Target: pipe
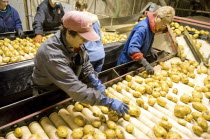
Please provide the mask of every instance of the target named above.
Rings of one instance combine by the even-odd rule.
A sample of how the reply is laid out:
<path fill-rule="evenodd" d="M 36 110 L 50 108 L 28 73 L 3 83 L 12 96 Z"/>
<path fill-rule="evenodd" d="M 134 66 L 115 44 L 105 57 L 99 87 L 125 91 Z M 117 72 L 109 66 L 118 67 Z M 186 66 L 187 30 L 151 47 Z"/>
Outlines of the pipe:
<path fill-rule="evenodd" d="M 119 0 L 115 0 L 116 6 L 117 6 L 116 9 L 115 13 L 113 17 L 114 18 L 115 18 L 119 16 L 120 6 Z"/>
<path fill-rule="evenodd" d="M 130 15 L 133 15 L 136 3 L 136 0 L 134 0 L 133 9 L 132 10 L 132 14 Z"/>
<path fill-rule="evenodd" d="M 167 6 L 167 5 L 165 1 L 166 0 L 159 0 L 161 6 Z"/>
<path fill-rule="evenodd" d="M 192 12 L 201 13 L 210 14 L 210 12 L 206 11 L 196 10 L 187 9 L 175 8 L 175 10 L 185 11 Z"/>

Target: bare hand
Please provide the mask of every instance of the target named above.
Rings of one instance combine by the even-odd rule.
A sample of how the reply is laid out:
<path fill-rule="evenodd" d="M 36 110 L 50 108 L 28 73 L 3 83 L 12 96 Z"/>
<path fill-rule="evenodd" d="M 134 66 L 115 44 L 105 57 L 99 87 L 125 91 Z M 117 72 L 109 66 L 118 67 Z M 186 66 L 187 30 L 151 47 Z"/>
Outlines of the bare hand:
<path fill-rule="evenodd" d="M 37 34 L 35 38 L 35 41 L 39 43 L 43 42 L 42 41 L 42 35 L 38 34 Z"/>

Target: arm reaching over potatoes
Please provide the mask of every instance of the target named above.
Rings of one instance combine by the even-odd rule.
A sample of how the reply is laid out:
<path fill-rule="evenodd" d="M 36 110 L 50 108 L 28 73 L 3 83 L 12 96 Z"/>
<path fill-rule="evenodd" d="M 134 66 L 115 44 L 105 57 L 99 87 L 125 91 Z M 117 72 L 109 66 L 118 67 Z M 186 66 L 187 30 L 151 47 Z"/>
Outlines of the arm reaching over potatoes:
<path fill-rule="evenodd" d="M 148 17 L 143 20 L 138 22 L 135 26 L 131 32 L 129 37 L 125 44 L 123 49 L 120 55 L 118 60 L 117 65 L 119 65 L 127 63 L 131 61 L 136 61 L 144 66 L 148 74 L 154 74 L 154 72 L 153 68 L 149 63 L 153 62 L 157 60 L 157 54 L 152 48 L 153 43 L 154 41 L 154 37 L 155 33 L 161 32 L 164 33 L 167 28 L 167 24 L 168 26 L 173 20 L 174 14 L 175 16 L 175 11 L 172 7 L 168 6 L 164 6 L 160 8 L 154 13 L 152 12 L 147 12 L 147 16 Z"/>

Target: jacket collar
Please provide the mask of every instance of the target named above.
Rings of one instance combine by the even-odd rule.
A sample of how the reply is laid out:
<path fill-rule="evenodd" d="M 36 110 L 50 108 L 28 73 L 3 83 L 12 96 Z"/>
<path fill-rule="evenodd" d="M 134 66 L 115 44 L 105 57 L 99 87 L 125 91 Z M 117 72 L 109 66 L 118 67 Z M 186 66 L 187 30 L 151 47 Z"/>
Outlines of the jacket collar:
<path fill-rule="evenodd" d="M 153 12 L 148 11 L 146 14 L 147 14 L 149 22 L 150 28 L 153 33 L 158 33 L 156 32 L 155 23 L 155 17 Z"/>
<path fill-rule="evenodd" d="M 6 15 L 4 19 L 8 18 L 12 13 L 11 10 L 12 9 L 10 5 L 8 4 L 6 8 L 7 12 L 6 10 Z M 3 18 L 1 15 L 0 16 Z"/>

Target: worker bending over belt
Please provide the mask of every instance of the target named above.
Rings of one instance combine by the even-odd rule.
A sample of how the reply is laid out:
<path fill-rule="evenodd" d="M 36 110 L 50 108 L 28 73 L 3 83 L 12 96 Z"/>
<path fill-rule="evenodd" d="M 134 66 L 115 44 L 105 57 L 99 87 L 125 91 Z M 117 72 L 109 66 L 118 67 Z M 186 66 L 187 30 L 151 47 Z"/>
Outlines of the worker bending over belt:
<path fill-rule="evenodd" d="M 85 103 L 92 105 L 99 105 L 106 106 L 116 111 L 120 114 L 124 114 L 128 112 L 129 107 L 124 103 L 116 99 L 108 98 L 105 94 L 105 87 L 98 78 L 90 62 L 86 51 L 83 46 L 83 43 L 86 43 L 88 41 L 96 41 L 100 39 L 100 38 L 92 28 L 92 20 L 83 12 L 75 11 L 71 11 L 64 15 L 63 20 L 63 25 L 62 29 L 45 41 L 40 47 L 37 52 L 34 62 L 35 66 L 33 70 L 32 79 L 33 83 L 38 89 L 42 88 L 46 88 L 50 86 L 55 85 L 67 93 L 71 97 L 75 100 L 80 102 Z M 87 86 L 84 82 L 90 81 L 92 88 Z"/>

